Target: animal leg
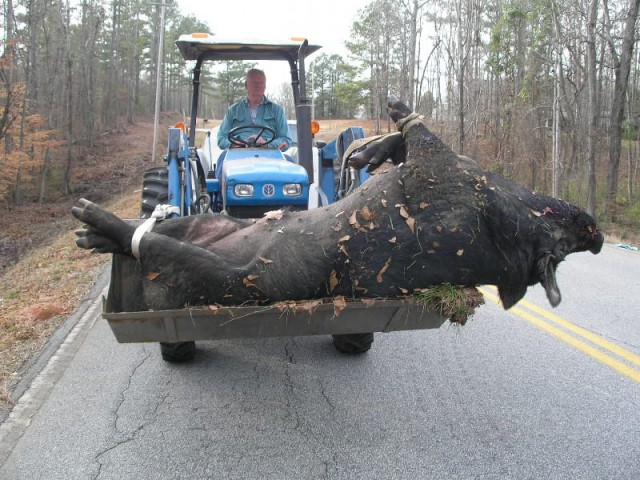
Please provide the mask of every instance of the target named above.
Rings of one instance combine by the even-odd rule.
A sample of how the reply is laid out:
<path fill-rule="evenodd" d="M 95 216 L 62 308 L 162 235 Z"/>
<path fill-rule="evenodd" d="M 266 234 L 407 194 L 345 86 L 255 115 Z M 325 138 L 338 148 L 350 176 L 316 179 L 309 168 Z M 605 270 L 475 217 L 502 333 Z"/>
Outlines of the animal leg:
<path fill-rule="evenodd" d="M 76 243 L 78 247 L 95 251 L 101 253 L 120 253 L 131 254 L 131 240 L 135 231 L 136 227 L 119 218 L 113 214 L 103 209 L 97 205 L 85 199 L 80 199 L 77 206 L 72 207 L 71 213 L 76 218 L 85 224 L 85 228 L 75 232 L 77 237 Z"/>

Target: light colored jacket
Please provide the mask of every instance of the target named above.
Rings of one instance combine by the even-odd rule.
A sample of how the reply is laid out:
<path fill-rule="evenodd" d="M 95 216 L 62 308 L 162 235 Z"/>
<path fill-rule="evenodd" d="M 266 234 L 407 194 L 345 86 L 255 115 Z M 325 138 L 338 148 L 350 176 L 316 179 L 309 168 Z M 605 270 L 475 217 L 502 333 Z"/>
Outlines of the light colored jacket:
<path fill-rule="evenodd" d="M 271 148 L 280 148 L 285 151 L 292 143 L 286 117 L 283 108 L 264 97 L 263 101 L 258 108 L 255 122 L 252 121 L 251 116 L 248 110 L 248 100 L 245 98 L 235 103 L 228 108 L 218 132 L 217 142 L 220 149 L 225 149 L 230 148 L 231 143 L 228 139 L 228 134 L 231 129 L 244 125 L 262 125 L 272 128 L 276 133 L 276 138 L 267 146 Z M 248 130 L 240 134 L 240 138 L 247 138 L 256 133 Z"/>

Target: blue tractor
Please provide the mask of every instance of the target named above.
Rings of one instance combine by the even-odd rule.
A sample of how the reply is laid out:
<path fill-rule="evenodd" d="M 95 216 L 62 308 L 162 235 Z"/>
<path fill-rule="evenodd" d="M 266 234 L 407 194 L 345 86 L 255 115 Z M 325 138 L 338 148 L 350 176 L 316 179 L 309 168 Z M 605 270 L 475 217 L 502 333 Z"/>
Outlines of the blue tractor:
<path fill-rule="evenodd" d="M 141 215 L 148 223 L 164 218 L 198 214 L 225 214 L 239 218 L 259 218 L 267 212 L 283 208 L 301 210 L 325 206 L 349 194 L 367 175 L 349 167 L 343 154 L 352 142 L 365 136 L 361 127 L 347 128 L 329 143 L 314 141 L 310 102 L 306 95 L 305 58 L 321 48 L 306 41 L 264 42 L 228 41 L 205 34 L 181 35 L 176 44 L 184 59 L 195 61 L 190 124 L 170 128 L 166 165 L 150 169 L 144 174 Z M 437 328 L 446 320 L 438 313 L 404 300 L 380 299 L 372 302 L 349 302 L 342 307 L 339 320 L 332 302 L 320 304 L 301 313 L 292 308 L 283 313 L 278 306 L 243 306 L 164 311 L 149 311 L 144 303 L 138 264 L 133 257 L 115 254 L 112 264 L 112 281 L 103 314 L 119 342 L 160 342 L 163 359 L 170 361 L 185 361 L 194 357 L 195 340 L 330 334 L 337 350 L 348 353 L 364 353 L 371 347 L 374 332 L 414 329 Z M 285 153 L 276 148 L 257 148 L 253 146 L 217 152 L 214 137 L 209 130 L 202 148 L 195 147 L 196 125 L 198 115 L 201 70 L 204 62 L 217 60 L 286 61 L 289 67 L 297 120 L 290 122 L 291 135 L 296 143 Z M 230 140 L 242 138 L 237 130 L 229 132 Z"/>
<path fill-rule="evenodd" d="M 309 209 L 328 204 L 343 196 L 362 180 L 355 171 L 342 164 L 341 154 L 353 140 L 365 137 L 362 127 L 352 127 L 341 133 L 337 139 L 328 144 L 314 141 L 313 134 L 318 129 L 311 117 L 311 105 L 306 93 L 305 58 L 321 48 L 306 41 L 264 42 L 248 42 L 222 39 L 206 34 L 181 35 L 176 44 L 184 59 L 195 62 L 192 80 L 193 89 L 189 127 L 179 126 L 170 129 L 166 166 L 153 168 L 146 172 L 143 187 L 141 216 L 146 219 L 152 215 L 157 205 L 168 203 L 173 206 L 171 216 L 178 216 L 210 212 L 222 212 L 238 218 L 260 218 L 268 211 L 284 208 L 294 210 Z M 292 138 L 296 139 L 294 146 L 285 152 L 269 144 L 261 148 L 244 142 L 242 134 L 246 129 L 270 139 L 275 137 L 275 132 L 266 126 L 256 125 L 241 126 L 229 132 L 229 141 L 247 148 L 233 148 L 218 153 L 214 145 L 215 137 L 208 131 L 204 147 L 195 147 L 200 96 L 200 78 L 204 62 L 226 60 L 268 61 L 287 61 L 291 76 L 291 84 L 296 110 L 296 121 L 290 123 Z"/>

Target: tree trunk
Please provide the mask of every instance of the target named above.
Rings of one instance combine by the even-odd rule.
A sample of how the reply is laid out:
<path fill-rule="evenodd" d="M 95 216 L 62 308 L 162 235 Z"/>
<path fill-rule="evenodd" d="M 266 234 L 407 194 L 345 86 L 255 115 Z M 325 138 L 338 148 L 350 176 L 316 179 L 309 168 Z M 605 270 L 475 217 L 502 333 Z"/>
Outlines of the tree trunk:
<path fill-rule="evenodd" d="M 463 7 L 463 0 L 458 0 L 455 5 L 456 11 L 457 35 L 458 63 L 457 81 L 458 93 L 458 152 L 456 153 L 463 155 L 465 151 L 465 94 L 465 79 L 469 39 L 469 32 L 463 32 L 463 29 L 466 24 L 464 20 Z"/>
<path fill-rule="evenodd" d="M 6 93 L 6 98 L 2 120 L 2 133 L 4 133 L 5 147 L 5 155 L 9 162 L 12 162 L 11 157 L 14 145 L 14 139 L 12 133 L 8 130 L 12 122 L 10 111 L 12 107 L 14 95 L 14 75 L 16 64 L 13 33 L 13 20 L 14 16 L 12 0 L 8 0 L 6 6 L 7 11 L 6 38 L 6 47 L 5 55 L 8 60 L 7 64 L 4 66 L 5 70 L 4 78 Z M 13 194 L 13 201 L 16 206 L 22 204 L 22 176 L 21 169 L 22 165 L 18 163 L 16 170 L 15 182 Z"/>
<path fill-rule="evenodd" d="M 630 7 L 625 23 L 624 35 L 619 59 L 615 64 L 615 80 L 614 93 L 611 110 L 609 133 L 609 163 L 607 171 L 605 212 L 613 221 L 614 213 L 614 208 L 617 198 L 622 137 L 622 127 L 626 95 L 628 84 L 634 44 L 635 44 L 635 28 L 640 4 L 640 0 L 630 0 Z M 615 48 L 611 45 L 612 52 L 615 56 Z"/>
<path fill-rule="evenodd" d="M 49 148 L 47 148 L 45 154 L 44 160 L 42 165 L 39 186 L 38 203 L 41 205 L 44 201 L 46 186 L 46 181 L 48 174 L 51 157 L 51 153 Z"/>
<path fill-rule="evenodd" d="M 459 108 L 458 109 L 458 126 L 459 130 L 458 153 L 463 155 L 465 151 L 465 112 L 464 103 L 465 99 L 464 95 L 465 87 L 465 83 L 464 74 L 465 76 L 464 60 L 463 59 L 460 67 L 458 85 Z"/>
<path fill-rule="evenodd" d="M 66 87 L 67 99 L 66 111 L 67 115 L 67 119 L 66 123 L 67 129 L 66 133 L 67 153 L 67 160 L 64 175 L 64 190 L 67 195 L 72 193 L 71 183 L 73 160 L 73 152 L 72 148 L 73 144 L 73 86 L 73 62 L 71 52 L 70 38 L 71 34 L 70 14 L 70 10 L 67 5 L 66 33 L 67 37 L 66 48 L 66 65 L 67 83 Z"/>
<path fill-rule="evenodd" d="M 587 201 L 586 212 L 595 217 L 596 201 L 596 154 L 595 156 L 599 104 L 597 94 L 596 46 L 596 36 L 595 32 L 597 17 L 598 0 L 590 0 L 587 22 L 587 62 L 588 108 L 587 159 L 588 182 Z"/>
<path fill-rule="evenodd" d="M 417 79 L 416 78 L 416 53 L 419 48 L 418 35 L 419 12 L 425 2 L 419 4 L 417 0 L 412 0 L 410 7 L 406 9 L 410 19 L 410 36 L 408 44 L 409 48 L 408 66 L 409 70 L 407 73 L 408 74 L 409 88 L 407 100 L 410 107 L 415 108 L 417 103 L 416 90 Z"/>

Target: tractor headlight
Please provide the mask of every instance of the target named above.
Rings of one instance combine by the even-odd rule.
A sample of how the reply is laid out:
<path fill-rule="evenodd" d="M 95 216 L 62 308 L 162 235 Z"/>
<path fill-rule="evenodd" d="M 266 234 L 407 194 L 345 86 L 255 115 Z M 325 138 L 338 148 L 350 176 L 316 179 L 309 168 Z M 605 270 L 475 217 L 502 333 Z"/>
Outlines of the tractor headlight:
<path fill-rule="evenodd" d="M 300 196 L 302 192 L 302 185 L 298 183 L 292 183 L 290 184 L 284 184 L 283 187 L 283 194 L 286 196 Z"/>
<path fill-rule="evenodd" d="M 254 192 L 254 188 L 252 184 L 237 184 L 234 188 L 234 192 L 236 196 L 241 197 L 248 197 L 252 196 Z"/>

